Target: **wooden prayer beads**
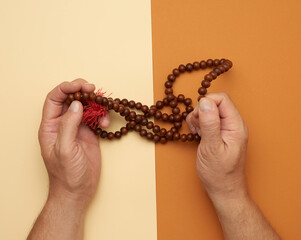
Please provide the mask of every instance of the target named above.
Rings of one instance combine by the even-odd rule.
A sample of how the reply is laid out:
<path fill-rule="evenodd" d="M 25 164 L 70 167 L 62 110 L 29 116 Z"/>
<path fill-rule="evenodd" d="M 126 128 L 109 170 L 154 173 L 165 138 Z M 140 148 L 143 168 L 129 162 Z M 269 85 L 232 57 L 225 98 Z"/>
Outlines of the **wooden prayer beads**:
<path fill-rule="evenodd" d="M 115 139 L 119 139 L 130 131 L 136 131 L 143 137 L 155 142 L 164 144 L 168 141 L 180 141 L 185 142 L 200 141 L 200 135 L 191 133 L 185 134 L 180 134 L 179 131 L 182 126 L 182 121 L 185 120 L 188 114 L 193 111 L 192 102 L 191 98 L 187 98 L 182 94 L 175 96 L 172 88 L 177 78 L 183 73 L 195 71 L 209 67 L 213 67 L 213 70 L 204 76 L 204 80 L 201 82 L 201 86 L 198 90 L 199 95 L 198 100 L 205 95 L 213 80 L 217 78 L 221 74 L 228 71 L 232 66 L 232 61 L 225 59 L 214 59 L 216 60 L 209 59 L 206 61 L 194 62 L 193 64 L 189 63 L 185 65 L 181 64 L 178 68 L 173 69 L 171 74 L 167 75 L 167 80 L 164 84 L 166 97 L 156 102 L 156 104 L 149 107 L 139 102 L 131 101 L 124 99 L 115 98 L 115 99 L 105 97 L 94 93 L 78 92 L 69 95 L 65 102 L 68 104 L 75 100 L 81 101 L 84 106 L 91 101 L 102 106 L 107 110 L 113 110 L 123 116 L 127 122 L 126 126 L 122 127 L 119 131 L 114 132 L 108 132 L 98 127 L 98 123 L 90 127 L 96 134 L 102 138 Z M 148 119 L 152 117 L 165 122 L 169 122 L 174 125 L 168 130 L 157 125 Z M 168 114 L 161 111 L 164 107 L 168 107 L 172 108 L 172 113 Z M 181 112 L 178 106 L 180 104 L 185 104 L 185 111 Z M 140 115 L 132 109 L 136 109 L 142 113 Z"/>

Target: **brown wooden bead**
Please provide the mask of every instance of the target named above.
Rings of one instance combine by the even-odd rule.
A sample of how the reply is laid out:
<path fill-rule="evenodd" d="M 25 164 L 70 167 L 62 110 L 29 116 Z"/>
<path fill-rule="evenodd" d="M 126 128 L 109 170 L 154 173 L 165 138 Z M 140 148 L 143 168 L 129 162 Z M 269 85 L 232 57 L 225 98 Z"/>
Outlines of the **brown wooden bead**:
<path fill-rule="evenodd" d="M 157 125 L 156 124 L 153 128 L 153 132 L 156 133 L 160 132 L 160 127 Z"/>
<path fill-rule="evenodd" d="M 126 117 L 125 115 L 125 120 L 127 121 L 131 121 L 130 117 L 129 116 L 128 114 Z M 124 113 L 120 114 L 122 116 L 125 114 L 122 114 Z M 126 112 L 126 109 L 125 110 Z"/>
<path fill-rule="evenodd" d="M 103 100 L 103 97 L 99 95 L 97 95 L 95 99 L 95 101 L 97 104 L 101 104 Z"/>
<path fill-rule="evenodd" d="M 76 92 L 74 95 L 75 100 L 80 101 L 81 99 L 81 93 L 80 92 Z"/>
<path fill-rule="evenodd" d="M 109 100 L 107 105 L 109 110 L 112 109 L 114 104 L 112 100 Z"/>
<path fill-rule="evenodd" d="M 93 92 L 89 94 L 89 98 L 91 101 L 95 101 L 96 97 L 96 96 Z"/>
<path fill-rule="evenodd" d="M 107 131 L 102 131 L 101 135 L 100 133 L 101 138 L 106 138 L 108 134 Z"/>
<path fill-rule="evenodd" d="M 137 115 L 135 120 L 136 120 L 137 123 L 141 123 L 143 119 L 142 115 Z"/>
<path fill-rule="evenodd" d="M 172 113 L 170 116 L 169 114 L 168 121 L 172 123 L 174 122 L 174 115 Z"/>
<path fill-rule="evenodd" d="M 184 103 L 186 106 L 191 105 L 192 101 L 191 98 L 186 98 L 184 101 Z"/>
<path fill-rule="evenodd" d="M 201 95 L 205 95 L 207 93 L 207 89 L 203 87 L 201 87 L 198 89 L 198 93 Z"/>
<path fill-rule="evenodd" d="M 121 101 L 121 105 L 122 104 L 125 106 L 127 106 L 128 102 L 128 100 L 126 99 L 122 99 Z"/>
<path fill-rule="evenodd" d="M 223 66 L 219 66 L 218 69 L 222 72 L 220 73 L 224 73 L 225 72 L 225 68 Z"/>
<path fill-rule="evenodd" d="M 129 132 L 129 130 L 132 130 L 132 126 L 131 128 L 130 123 L 128 123 L 126 124 L 126 128 Z"/>
<path fill-rule="evenodd" d="M 161 137 L 160 139 L 160 143 L 163 144 L 164 144 L 168 141 L 167 140 L 165 137 Z"/>
<path fill-rule="evenodd" d="M 140 102 L 137 102 L 135 105 L 136 109 L 139 110 L 141 109 L 142 105 Z"/>
<path fill-rule="evenodd" d="M 229 70 L 230 68 L 228 64 L 223 64 L 222 67 L 224 67 L 225 71 L 225 72 Z"/>
<path fill-rule="evenodd" d="M 105 97 L 103 97 L 102 101 L 102 105 L 105 106 L 107 106 L 108 102 L 108 99 Z"/>
<path fill-rule="evenodd" d="M 204 88 L 209 88 L 211 84 L 210 85 L 210 81 L 206 80 L 203 80 L 201 84 Z"/>
<path fill-rule="evenodd" d="M 170 105 L 169 104 L 169 102 L 167 98 L 164 98 L 163 100 L 163 104 L 166 106 Z"/>
<path fill-rule="evenodd" d="M 171 131 L 167 131 L 166 136 L 167 139 L 170 140 L 173 138 L 173 132 Z"/>
<path fill-rule="evenodd" d="M 187 135 L 186 134 L 182 134 L 180 137 L 180 138 L 182 142 L 186 142 L 187 140 Z"/>
<path fill-rule="evenodd" d="M 182 123 L 180 122 L 174 122 L 174 127 L 178 129 L 182 127 Z"/>
<path fill-rule="evenodd" d="M 149 121 L 145 118 L 144 117 L 141 121 L 141 125 L 144 126 L 146 126 L 148 122 Z"/>
<path fill-rule="evenodd" d="M 175 69 L 174 68 L 172 72 L 173 74 L 173 75 L 177 77 L 178 76 L 180 75 L 180 71 L 176 68 Z"/>
<path fill-rule="evenodd" d="M 114 102 L 113 107 L 114 110 L 117 111 L 118 111 L 119 105 L 117 102 Z"/>
<path fill-rule="evenodd" d="M 194 135 L 192 133 L 188 133 L 190 134 L 187 134 L 187 140 L 189 141 L 193 141 L 194 139 Z"/>
<path fill-rule="evenodd" d="M 154 116 L 156 111 L 156 110 L 151 108 L 148 113 L 150 117 L 151 116 Z"/>
<path fill-rule="evenodd" d="M 141 125 L 135 125 L 134 129 L 136 130 L 134 131 L 140 132 L 142 128 Z"/>
<path fill-rule="evenodd" d="M 217 68 L 214 68 L 213 71 L 217 73 L 218 77 L 222 72 Z"/>
<path fill-rule="evenodd" d="M 135 106 L 135 101 L 132 100 L 128 102 L 128 106 L 131 108 L 134 108 Z"/>
<path fill-rule="evenodd" d="M 204 76 L 204 80 L 206 80 L 210 82 L 213 80 L 213 76 L 212 78 L 211 74 L 207 74 Z"/>
<path fill-rule="evenodd" d="M 215 59 L 213 62 L 214 67 L 215 66 L 218 66 L 220 64 L 220 60 L 219 59 Z"/>
<path fill-rule="evenodd" d="M 144 113 L 147 113 L 149 109 L 148 106 L 144 105 L 141 107 L 141 111 Z"/>
<path fill-rule="evenodd" d="M 178 129 L 174 127 L 172 127 L 170 131 L 172 131 L 174 133 L 178 131 Z"/>
<path fill-rule="evenodd" d="M 201 140 L 201 137 L 197 134 L 194 135 L 194 139 L 197 143 L 198 142 Z"/>
<path fill-rule="evenodd" d="M 187 106 L 186 108 L 186 112 L 189 113 L 193 111 L 195 109 L 191 106 Z"/>
<path fill-rule="evenodd" d="M 83 100 L 87 101 L 89 98 L 89 93 L 85 92 L 83 92 L 82 96 L 83 94 Z"/>
<path fill-rule="evenodd" d="M 180 139 L 180 133 L 176 132 L 173 134 L 173 140 L 175 140 L 175 141 Z"/>
<path fill-rule="evenodd" d="M 219 64 L 221 64 L 225 63 L 226 60 L 223 58 L 224 59 L 220 59 Z"/>
<path fill-rule="evenodd" d="M 183 102 L 185 100 L 185 96 L 183 94 L 179 94 L 177 98 L 178 103 L 179 102 Z"/>
<path fill-rule="evenodd" d="M 186 66 L 186 71 L 190 72 L 193 71 L 193 65 L 190 63 L 189 62 Z"/>
<path fill-rule="evenodd" d="M 146 126 L 148 130 L 149 129 L 152 129 L 154 125 L 153 122 L 148 122 Z"/>
<path fill-rule="evenodd" d="M 135 120 L 136 118 L 136 112 L 135 111 L 131 111 L 129 114 L 129 116 L 131 120 Z"/>
<path fill-rule="evenodd" d="M 176 107 L 172 109 L 172 113 L 175 114 L 175 115 L 180 113 L 180 111 L 179 107 Z"/>
<path fill-rule="evenodd" d="M 168 88 L 166 89 L 165 90 L 165 94 L 168 95 L 173 93 L 173 89 L 172 88 Z"/>
<path fill-rule="evenodd" d="M 174 100 L 170 102 L 169 101 L 169 105 L 171 108 L 175 108 L 177 106 L 178 102 Z"/>
<path fill-rule="evenodd" d="M 71 103 L 71 102 L 68 98 L 65 100 L 65 104 L 70 105 Z"/>
<path fill-rule="evenodd" d="M 108 139 L 111 140 L 114 138 L 114 133 L 113 132 L 109 132 L 107 136 Z"/>
<path fill-rule="evenodd" d="M 148 132 L 146 136 L 148 138 L 146 139 L 152 140 L 154 136 L 152 133 Z"/>
<path fill-rule="evenodd" d="M 180 114 L 176 114 L 175 116 L 174 114 L 174 120 L 175 122 L 179 122 L 182 121 L 182 116 Z"/>
<path fill-rule="evenodd" d="M 159 100 L 156 102 L 156 108 L 158 109 L 162 109 L 164 106 L 163 102 Z"/>
<path fill-rule="evenodd" d="M 156 143 L 160 141 L 160 136 L 156 134 L 155 134 L 153 138 L 154 142 Z"/>
<path fill-rule="evenodd" d="M 126 127 L 122 127 L 120 130 L 121 134 L 124 135 L 128 133 L 128 129 Z"/>
<path fill-rule="evenodd" d="M 147 132 L 145 129 L 141 129 L 140 134 L 142 137 L 146 136 Z"/>
<path fill-rule="evenodd" d="M 167 99 L 169 102 L 175 99 L 175 96 L 173 94 L 169 94 L 168 96 L 167 94 Z"/>
<path fill-rule="evenodd" d="M 217 78 L 217 76 L 218 76 L 216 72 L 212 71 L 211 70 L 210 75 L 211 75 L 213 80 Z"/>
<path fill-rule="evenodd" d="M 122 135 L 120 131 L 116 131 L 114 134 L 114 137 L 118 139 L 121 138 Z"/>
<path fill-rule="evenodd" d="M 200 63 L 199 62 L 195 62 L 193 63 L 193 67 L 195 70 L 199 70 L 200 68 Z"/>
<path fill-rule="evenodd" d="M 201 69 L 205 69 L 207 66 L 207 64 L 203 59 L 200 63 L 200 65 Z"/>
<path fill-rule="evenodd" d="M 214 66 L 213 65 L 213 60 L 212 59 L 208 59 L 206 62 L 208 67 Z"/>
<path fill-rule="evenodd" d="M 167 130 L 165 128 L 161 128 L 160 131 L 160 135 L 163 136 L 166 134 Z"/>
<path fill-rule="evenodd" d="M 131 128 L 134 128 L 136 126 L 136 122 L 134 121 L 130 121 L 130 123 L 129 123 Z"/>
<path fill-rule="evenodd" d="M 100 135 L 102 133 L 102 129 L 98 128 L 95 130 L 95 134 L 98 135 Z"/>
<path fill-rule="evenodd" d="M 124 112 L 125 108 L 123 106 L 119 106 L 118 111 L 120 113 Z"/>
<path fill-rule="evenodd" d="M 167 81 L 174 82 L 176 79 L 175 75 L 171 74 L 169 74 L 167 78 L 169 80 Z"/>
<path fill-rule="evenodd" d="M 156 119 L 160 119 L 162 116 L 162 112 L 160 111 L 156 111 L 155 115 L 154 115 Z"/>
<path fill-rule="evenodd" d="M 161 117 L 163 121 L 168 121 L 168 117 L 169 117 L 167 113 L 163 113 Z"/>
<path fill-rule="evenodd" d="M 172 82 L 168 81 L 165 82 L 165 87 L 167 88 L 171 88 L 172 86 Z"/>
<path fill-rule="evenodd" d="M 114 101 L 115 102 L 119 104 L 120 104 L 121 100 L 119 98 L 115 98 Z"/>
<path fill-rule="evenodd" d="M 186 71 L 186 67 L 182 64 L 181 65 L 180 64 L 178 68 L 181 73 L 184 73 Z"/>
<path fill-rule="evenodd" d="M 185 119 L 186 119 L 186 118 L 188 114 L 187 112 L 183 112 L 182 114 L 182 118 Z"/>
<path fill-rule="evenodd" d="M 75 94 L 68 94 L 68 100 L 71 102 L 75 100 L 74 95 Z"/>

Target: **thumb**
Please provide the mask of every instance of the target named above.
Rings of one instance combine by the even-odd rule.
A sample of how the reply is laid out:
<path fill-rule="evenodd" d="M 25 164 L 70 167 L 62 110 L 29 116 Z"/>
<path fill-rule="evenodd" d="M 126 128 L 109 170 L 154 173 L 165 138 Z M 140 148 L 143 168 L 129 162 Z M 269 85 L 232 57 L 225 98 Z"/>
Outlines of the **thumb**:
<path fill-rule="evenodd" d="M 78 101 L 73 101 L 66 112 L 65 113 L 62 117 L 60 124 L 58 136 L 59 142 L 62 148 L 66 148 L 70 147 L 70 144 L 74 143 L 78 132 L 78 128 L 81 122 L 83 113 L 83 108 L 82 104 Z"/>
<path fill-rule="evenodd" d="M 199 121 L 200 126 L 201 142 L 205 144 L 209 144 L 211 147 L 218 146 L 222 143 L 222 141 L 220 133 L 220 119 L 218 107 L 212 99 L 205 97 L 206 98 L 201 98 L 201 99 L 198 105 Z"/>

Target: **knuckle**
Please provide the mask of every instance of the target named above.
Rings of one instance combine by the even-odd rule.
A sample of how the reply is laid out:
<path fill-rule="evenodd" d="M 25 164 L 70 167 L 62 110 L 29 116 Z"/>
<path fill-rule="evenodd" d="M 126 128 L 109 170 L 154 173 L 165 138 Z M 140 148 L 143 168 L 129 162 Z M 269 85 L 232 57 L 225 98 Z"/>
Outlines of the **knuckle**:
<path fill-rule="evenodd" d="M 86 82 L 88 81 L 82 78 L 77 78 L 72 81 L 73 82 Z"/>
<path fill-rule="evenodd" d="M 230 100 L 231 99 L 228 93 L 225 92 L 221 92 L 220 94 L 222 98 L 226 100 Z"/>

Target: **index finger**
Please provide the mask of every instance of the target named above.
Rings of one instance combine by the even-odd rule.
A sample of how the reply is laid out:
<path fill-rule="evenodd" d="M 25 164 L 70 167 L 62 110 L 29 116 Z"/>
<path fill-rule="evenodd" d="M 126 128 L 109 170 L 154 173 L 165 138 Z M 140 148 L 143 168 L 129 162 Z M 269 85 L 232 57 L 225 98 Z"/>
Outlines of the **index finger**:
<path fill-rule="evenodd" d="M 221 130 L 236 131 L 238 131 L 244 128 L 244 123 L 237 108 L 227 93 L 210 93 L 205 96 L 215 101 L 216 104 L 219 110 L 220 117 L 221 121 Z"/>
<path fill-rule="evenodd" d="M 47 96 L 44 103 L 42 118 L 44 120 L 49 120 L 54 119 L 60 116 L 61 116 L 63 108 L 64 102 L 67 98 L 68 94 L 77 92 L 81 90 L 85 91 L 86 92 L 92 92 L 95 90 L 95 86 L 93 84 L 89 84 L 86 80 L 82 79 L 77 79 L 72 82 L 64 82 L 59 85 L 52 90 Z"/>

